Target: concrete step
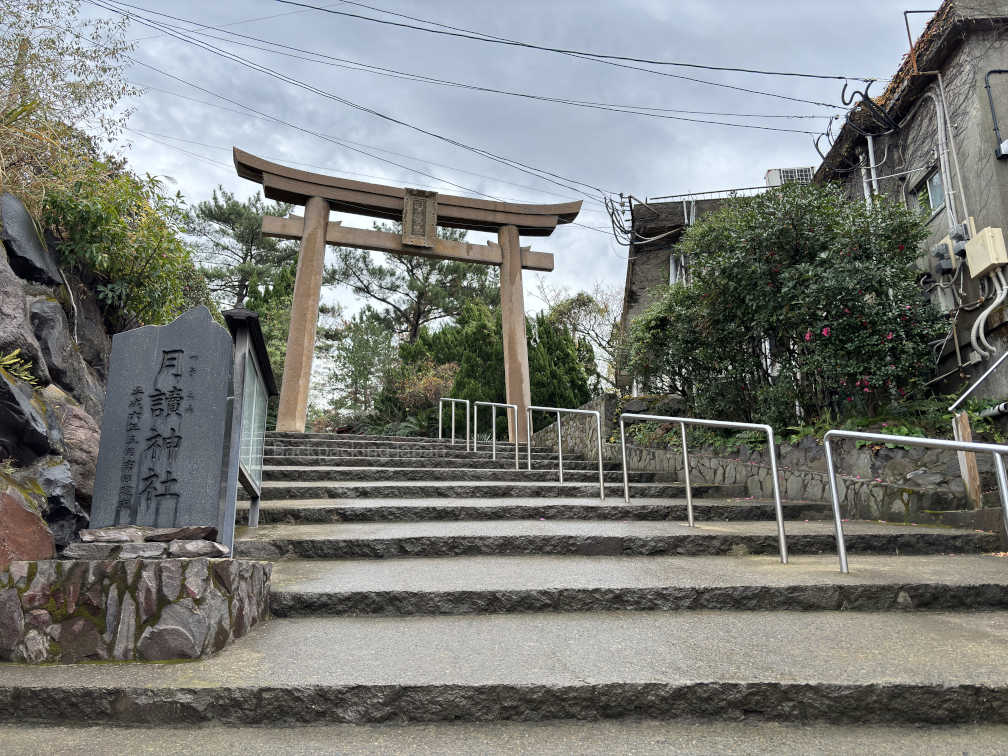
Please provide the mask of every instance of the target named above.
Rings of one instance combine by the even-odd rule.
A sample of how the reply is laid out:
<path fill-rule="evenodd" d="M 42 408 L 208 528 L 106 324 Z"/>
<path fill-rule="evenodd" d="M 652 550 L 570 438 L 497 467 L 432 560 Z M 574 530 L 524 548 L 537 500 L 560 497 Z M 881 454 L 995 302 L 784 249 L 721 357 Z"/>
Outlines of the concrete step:
<path fill-rule="evenodd" d="M 264 457 L 320 457 L 349 458 L 438 459 L 443 458 L 481 460 L 492 460 L 492 452 L 488 450 L 466 451 L 463 447 L 447 448 L 411 448 L 336 446 L 272 446 L 267 444 L 264 448 Z M 533 451 L 533 466 L 541 462 L 557 462 L 558 454 L 554 451 Z M 509 460 L 513 463 L 513 451 L 503 453 L 498 449 L 497 460 Z M 588 461 L 582 456 L 571 454 L 564 454 L 565 466 L 568 461 Z M 520 455 L 520 464 L 527 465 L 527 451 L 523 448 Z"/>
<path fill-rule="evenodd" d="M 317 523 L 358 521 L 485 520 L 536 519 L 625 520 L 686 520 L 686 499 L 641 499 L 625 504 L 621 498 L 593 499 L 532 497 L 527 499 L 510 498 L 452 499 L 357 499 L 275 500 L 263 501 L 260 508 L 260 523 Z M 773 502 L 744 499 L 715 499 L 701 498 L 694 501 L 694 517 L 699 520 L 772 520 L 776 517 Z M 787 520 L 827 519 L 831 517 L 831 505 L 821 502 L 784 502 L 782 506 Z M 239 514 L 239 522 L 247 522 L 247 507 L 241 507 Z"/>
<path fill-rule="evenodd" d="M 396 482 L 401 481 L 457 481 L 538 482 L 557 483 L 559 474 L 558 470 L 496 469 L 486 469 L 478 467 L 447 467 L 440 464 L 421 468 L 321 466 L 270 466 L 263 469 L 263 481 L 331 482 L 352 481 Z M 598 470 L 569 470 L 564 467 L 564 482 L 584 482 L 598 484 Z M 630 482 L 650 483 L 664 476 L 653 473 L 628 473 Z M 622 471 L 603 472 L 604 480 L 608 483 L 623 483 Z"/>
<path fill-rule="evenodd" d="M 266 438 L 265 447 L 330 448 L 344 448 L 375 449 L 380 448 L 405 450 L 449 450 L 472 451 L 466 449 L 465 438 L 459 439 L 453 444 L 449 441 L 406 437 L 401 439 L 362 439 L 336 437 L 327 438 Z M 497 443 L 497 454 L 510 452 L 513 456 L 513 445 Z M 555 452 L 554 448 L 534 445 L 532 451 L 542 453 Z M 487 442 L 478 444 L 476 452 L 491 452 L 491 445 Z M 520 445 L 521 452 L 528 452 L 523 441 Z"/>
<path fill-rule="evenodd" d="M 456 616 L 292 618 L 264 622 L 238 643 L 207 660 L 172 664 L 115 663 L 43 666 L 0 665 L 0 721 L 8 723 L 193 725 L 205 722 L 267 726 L 343 722 L 467 721 L 699 717 L 720 719 L 847 724 L 984 723 L 988 725 L 1008 723 L 1008 613 L 1000 611 L 968 613 L 764 612 L 655 612 L 525 613 Z M 564 752 L 580 750 L 573 741 Z"/>
<path fill-rule="evenodd" d="M 256 529 L 240 528 L 235 546 L 236 556 L 266 559 L 295 558 L 335 559 L 481 555 L 676 555 L 775 554 L 778 550 L 775 521 L 700 522 L 694 528 L 670 521 L 491 520 L 478 522 L 470 521 L 264 525 Z M 1000 547 L 998 534 L 947 528 L 880 524 L 872 522 L 848 522 L 845 528 L 847 550 L 852 554 L 917 554 L 994 552 Z M 832 522 L 785 522 L 789 552 L 796 554 L 831 554 L 836 552 Z"/>
<path fill-rule="evenodd" d="M 514 456 L 504 457 L 500 455 L 494 461 L 489 455 L 485 456 L 470 455 L 469 457 L 455 456 L 429 457 L 377 457 L 363 456 L 345 457 L 318 455 L 296 456 L 264 456 L 263 465 L 272 467 L 285 466 L 308 467 L 313 466 L 417 468 L 425 468 L 433 466 L 444 467 L 515 470 Z M 597 470 L 597 462 L 589 460 L 569 459 L 565 455 L 564 462 L 564 470 Z M 559 468 L 554 454 L 552 459 L 533 459 L 533 469 L 555 471 Z M 602 468 L 606 471 L 622 471 L 622 466 L 618 463 L 605 461 Z M 527 469 L 526 457 L 522 455 L 518 469 Z"/>
<path fill-rule="evenodd" d="M 762 754 L 766 756 L 831 753 L 900 756 L 926 754 L 967 754 L 971 756 L 1003 756 L 1008 726 L 971 724 L 954 726 L 890 725 L 832 725 L 745 721 L 712 723 L 703 719 L 647 720 L 635 719 L 618 720 L 525 722 L 464 722 L 308 725 L 259 727 L 215 725 L 176 727 L 153 725 L 148 727 L 12 725 L 0 726 L 0 737 L 6 756 L 86 753 L 92 756 L 150 753 L 155 743 L 159 753 L 190 756 L 246 756 L 257 753 L 296 754 L 300 756 L 332 754 L 338 742 L 338 753 L 345 756 L 468 754 L 477 750 L 483 756 L 524 756 L 546 754 L 625 754 L 631 743 L 634 756 L 667 756 L 671 754 Z"/>
<path fill-rule="evenodd" d="M 276 616 L 459 614 L 509 612 L 651 610 L 842 610 L 871 611 L 912 610 L 1008 610 L 1008 559 L 990 556 L 858 556 L 854 573 L 840 574 L 835 557 L 797 555 L 783 566 L 775 556 L 719 557 L 488 556 L 373 560 L 298 560 L 277 562 L 273 569 L 271 607 Z"/>
<path fill-rule="evenodd" d="M 332 483 L 313 481 L 267 481 L 263 483 L 261 499 L 266 500 L 286 499 L 353 498 L 491 498 L 514 497 L 522 498 L 539 497 L 597 498 L 600 492 L 598 483 L 521 482 L 484 482 L 467 480 L 455 482 L 352 482 Z M 677 498 L 685 495 L 685 486 L 678 483 L 631 484 L 630 491 L 631 498 Z M 744 486 L 693 485 L 692 490 L 695 497 L 725 498 L 746 495 Z M 605 495 L 610 498 L 623 498 L 623 484 L 605 484 Z"/>

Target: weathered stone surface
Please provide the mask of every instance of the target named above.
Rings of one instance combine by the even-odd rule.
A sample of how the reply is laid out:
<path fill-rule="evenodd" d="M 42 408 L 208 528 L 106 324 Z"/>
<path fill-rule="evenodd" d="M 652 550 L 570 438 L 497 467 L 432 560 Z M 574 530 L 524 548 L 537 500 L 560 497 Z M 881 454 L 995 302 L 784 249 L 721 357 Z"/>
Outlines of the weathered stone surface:
<path fill-rule="evenodd" d="M 205 307 L 196 307 L 165 326 L 148 326 L 114 336 L 92 511 L 94 525 L 139 524 L 163 527 L 216 524 L 222 541 L 231 544 L 234 525 L 234 505 L 222 494 L 226 479 L 226 460 L 230 446 L 227 398 L 231 390 L 232 342 L 229 333 L 214 322 Z"/>
<path fill-rule="evenodd" d="M 154 618 L 158 608 L 158 581 L 157 568 L 153 565 L 145 565 L 146 569 L 142 569 L 138 577 L 135 594 L 138 611 L 138 619 L 141 625 Z"/>
<path fill-rule="evenodd" d="M 226 547 L 216 542 L 200 540 L 196 541 L 188 540 L 177 540 L 170 543 L 169 548 L 169 553 L 172 557 L 183 558 L 208 557 L 217 558 L 227 556 L 229 552 Z"/>
<path fill-rule="evenodd" d="M 101 560 L 113 558 L 113 556 L 119 547 L 119 544 L 109 543 L 78 543 L 70 543 L 63 551 L 63 556 L 70 559 L 93 560 Z"/>
<path fill-rule="evenodd" d="M 140 659 L 150 660 L 196 658 L 200 656 L 207 638 L 209 627 L 207 617 L 199 611 L 192 599 L 184 599 L 176 603 L 165 607 L 156 626 L 146 629 L 138 642 L 137 652 Z"/>
<path fill-rule="evenodd" d="M 140 526 L 126 525 L 124 526 L 113 526 L 102 528 L 80 530 L 79 534 L 80 540 L 85 543 L 99 542 L 104 543 L 142 543 L 150 529 Z"/>
<path fill-rule="evenodd" d="M 10 570 L 0 570 L 0 659 L 31 663 L 51 662 L 64 663 L 102 659 L 149 660 L 193 658 L 215 652 L 267 616 L 270 565 L 237 563 L 230 573 L 237 575 L 230 591 L 224 588 L 216 577 L 223 572 L 218 562 L 233 560 L 185 559 L 130 560 L 75 562 L 50 560 L 12 563 Z M 113 548 L 166 549 L 166 543 L 107 544 Z M 27 589 L 22 586 L 29 571 L 33 577 Z"/>
<path fill-rule="evenodd" d="M 79 406 L 75 400 L 54 384 L 46 387 L 40 392 L 56 421 L 61 428 L 63 441 L 62 448 L 63 456 L 70 465 L 71 475 L 77 499 L 89 503 L 92 499 L 99 444 L 99 429 L 96 418 Z"/>
<path fill-rule="evenodd" d="M 178 600 L 182 588 L 183 580 L 182 562 L 177 559 L 171 559 L 160 563 L 161 589 L 162 593 L 165 599 L 172 602 Z"/>
<path fill-rule="evenodd" d="M 137 614 L 137 607 L 131 596 L 127 593 L 123 599 L 111 658 L 122 660 L 133 659 L 135 652 L 135 641 Z"/>
<path fill-rule="evenodd" d="M 35 225 L 23 203 L 17 198 L 9 193 L 2 193 L 0 197 L 0 239 L 7 251 L 7 255 L 10 265 L 22 278 L 44 284 L 52 285 L 61 283 L 59 267 L 55 257 L 48 249 L 40 237 Z"/>
<path fill-rule="evenodd" d="M 167 550 L 166 544 L 156 543 L 144 543 L 128 543 L 121 546 L 118 553 L 118 558 L 122 559 L 137 558 L 142 558 L 147 559 L 163 557 Z"/>
<path fill-rule="evenodd" d="M 0 570 L 5 569 L 12 561 L 50 559 L 55 554 L 53 535 L 39 515 L 27 508 L 22 497 L 14 491 L 0 492 Z"/>
<path fill-rule="evenodd" d="M 85 362 L 72 338 L 72 331 L 62 307 L 59 302 L 49 298 L 37 298 L 30 304 L 30 320 L 52 380 L 69 392 L 90 415 L 100 418 L 104 401 L 104 387 L 102 381 Z"/>
<path fill-rule="evenodd" d="M 187 526 L 178 528 L 153 528 L 146 531 L 145 540 L 155 542 L 169 542 L 177 540 L 203 540 L 214 541 L 217 536 L 217 528 L 212 526 Z"/>
<path fill-rule="evenodd" d="M 23 642 L 18 650 L 17 661 L 21 661 L 32 664 L 42 663 L 50 660 L 50 642 L 48 637 L 44 633 L 37 629 L 31 629 L 26 634 Z"/>
<path fill-rule="evenodd" d="M 10 267 L 5 255 L 0 254 L 0 354 L 5 354 L 20 349 L 20 356 L 32 364 L 31 373 L 42 385 L 48 384 L 51 380 L 39 345 L 30 325 L 23 283 Z"/>
<path fill-rule="evenodd" d="M 45 497 L 45 505 L 44 518 L 52 530 L 57 547 L 62 548 L 74 539 L 78 530 L 88 524 L 88 516 L 76 501 L 75 492 L 70 465 L 60 457 L 47 457 L 37 461 L 17 474 L 23 479 L 30 479 L 40 488 Z"/>
<path fill-rule="evenodd" d="M 98 660 L 107 658 L 106 650 L 96 626 L 93 621 L 83 617 L 77 617 L 62 622 L 59 626 L 60 661 L 64 663 L 72 663 L 92 659 Z"/>
<path fill-rule="evenodd" d="M 8 659 L 20 640 L 25 628 L 24 617 L 18 592 L 12 588 L 0 590 L 0 660 Z"/>
<path fill-rule="evenodd" d="M 47 416 L 44 409 L 33 404 L 33 392 L 29 385 L 14 378 L 4 370 L 0 369 L 0 457 L 12 459 L 23 464 L 28 464 L 40 456 L 56 450 L 50 438 L 50 429 Z M 4 316 L 0 311 L 0 323 Z"/>

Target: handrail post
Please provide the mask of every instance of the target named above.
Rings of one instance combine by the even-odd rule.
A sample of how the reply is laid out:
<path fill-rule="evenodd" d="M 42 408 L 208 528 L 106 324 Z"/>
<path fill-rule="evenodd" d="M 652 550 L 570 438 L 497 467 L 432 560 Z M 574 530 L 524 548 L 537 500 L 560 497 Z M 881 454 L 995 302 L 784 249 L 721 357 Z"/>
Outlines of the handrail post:
<path fill-rule="evenodd" d="M 528 470 L 532 471 L 532 460 L 531 441 L 532 413 L 531 409 L 527 409 L 527 421 L 526 426 L 527 442 Z"/>
<path fill-rule="evenodd" d="M 625 431 L 625 422 L 621 414 L 620 421 L 620 436 L 621 448 L 624 494 L 624 500 L 628 505 L 630 500 L 629 496 L 628 473 L 626 452 Z"/>
<path fill-rule="evenodd" d="M 828 431 L 824 438 L 824 443 L 828 475 L 830 484 L 838 554 L 841 572 L 845 574 L 849 572 L 843 532 L 842 520 L 840 511 L 838 491 L 836 481 L 836 476 L 831 449 L 831 442 Z"/>
<path fill-rule="evenodd" d="M 772 428 L 768 424 L 766 428 L 771 466 L 777 523 L 780 558 L 783 565 L 788 563 L 787 547 L 783 521 L 783 511 L 779 485 L 779 479 L 774 436 Z"/>
<path fill-rule="evenodd" d="M 465 400 L 466 409 L 465 413 L 466 417 L 466 451 L 469 452 L 470 450 L 470 421 L 469 404 L 469 400 Z"/>
<path fill-rule="evenodd" d="M 516 434 L 515 443 L 515 467 L 516 471 L 520 469 L 520 463 L 519 452 L 520 444 Z M 512 405 L 514 410 L 514 427 L 518 429 L 518 412 L 517 405 Z M 505 416 L 507 416 L 507 407 L 505 410 Z"/>
<path fill-rule="evenodd" d="M 1008 535 L 1008 480 L 1003 459 L 1000 453 L 994 453 L 995 467 L 998 480 L 999 492 L 1002 505 L 1003 515 L 1003 525 L 1006 535 Z"/>
<path fill-rule="evenodd" d="M 496 405 L 491 405 L 491 427 L 492 449 L 492 460 L 496 462 Z M 474 448 L 475 450 L 476 434 L 477 432 L 474 424 Z"/>
<path fill-rule="evenodd" d="M 601 424 L 600 414 L 595 414 L 598 446 L 598 464 L 600 491 L 600 500 L 605 500 L 605 486 L 602 455 Z"/>
<path fill-rule="evenodd" d="M 694 514 L 693 509 L 688 455 L 685 423 L 680 422 L 682 444 L 687 505 L 688 527 L 694 527 Z"/>
<path fill-rule="evenodd" d="M 455 402 L 450 402 L 451 406 L 451 445 L 454 446 L 455 442 Z"/>
<path fill-rule="evenodd" d="M 557 411 L 557 427 L 558 454 L 559 476 L 559 483 L 563 485 L 563 469 L 562 446 L 562 436 L 561 413 Z"/>
<path fill-rule="evenodd" d="M 475 452 L 477 451 L 477 447 L 476 436 L 478 432 L 478 403 L 474 403 L 472 410 L 473 422 L 473 444 L 472 451 Z"/>
<path fill-rule="evenodd" d="M 443 399 L 439 401 L 439 415 L 438 436 L 439 440 L 443 438 Z"/>

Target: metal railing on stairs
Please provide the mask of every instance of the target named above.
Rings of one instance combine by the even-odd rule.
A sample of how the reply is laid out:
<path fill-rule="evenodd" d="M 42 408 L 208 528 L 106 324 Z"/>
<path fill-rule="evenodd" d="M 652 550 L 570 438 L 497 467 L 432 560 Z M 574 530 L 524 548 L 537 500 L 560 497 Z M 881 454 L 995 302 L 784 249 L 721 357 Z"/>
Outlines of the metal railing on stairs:
<path fill-rule="evenodd" d="M 558 452 L 559 482 L 563 485 L 562 423 L 561 414 L 591 415 L 595 417 L 597 437 L 598 468 L 600 492 L 600 500 L 605 500 L 605 486 L 603 468 L 600 413 L 598 411 L 540 406 L 530 406 L 526 409 L 527 419 L 526 432 L 527 438 L 528 470 L 532 470 L 532 411 L 556 413 L 557 417 L 557 442 Z"/>
<path fill-rule="evenodd" d="M 788 558 L 776 455 L 773 430 L 769 425 L 669 416 L 625 413 L 620 415 L 620 438 L 625 502 L 629 503 L 629 483 L 625 435 L 625 420 L 636 420 L 678 423 L 680 427 L 684 469 L 684 479 L 686 491 L 688 526 L 695 527 L 694 521 L 687 441 L 686 436 L 686 425 L 752 430 L 760 431 L 767 434 L 772 474 L 780 558 L 782 564 L 787 564 Z"/>
<path fill-rule="evenodd" d="M 443 440 L 443 406 L 446 401 L 451 405 L 451 444 L 455 445 L 455 404 L 461 404 L 465 405 L 466 434 L 466 452 L 470 449 L 469 443 L 470 435 L 470 400 L 443 397 L 439 400 L 438 433 L 438 438 Z"/>
<path fill-rule="evenodd" d="M 492 460 L 496 461 L 496 410 L 499 406 L 505 408 L 505 416 L 509 408 L 514 411 L 514 427 L 517 435 L 518 417 L 518 408 L 516 404 L 492 402 L 477 401 L 473 403 L 473 434 L 472 450 L 476 452 L 477 446 L 478 422 L 478 406 L 489 406 L 491 409 L 491 436 Z M 520 470 L 519 451 L 519 444 L 516 434 L 515 447 L 515 469 Z"/>
<path fill-rule="evenodd" d="M 836 478 L 836 474 L 832 456 L 831 440 L 843 438 L 870 441 L 901 445 L 953 450 L 958 451 L 991 453 L 993 457 L 1003 513 L 1004 527 L 1008 535 L 1008 479 L 1002 455 L 1008 452 L 1008 445 L 995 444 L 870 433 L 840 430 L 830 430 L 824 436 L 824 442 L 835 526 L 838 556 L 842 573 L 849 573 Z"/>

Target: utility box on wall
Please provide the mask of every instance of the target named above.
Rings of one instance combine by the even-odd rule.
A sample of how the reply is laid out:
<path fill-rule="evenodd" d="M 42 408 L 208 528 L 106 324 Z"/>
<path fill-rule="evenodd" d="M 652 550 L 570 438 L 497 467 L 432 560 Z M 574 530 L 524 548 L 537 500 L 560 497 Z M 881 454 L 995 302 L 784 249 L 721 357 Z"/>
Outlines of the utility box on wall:
<path fill-rule="evenodd" d="M 966 253 L 970 274 L 974 279 L 991 272 L 999 266 L 1008 264 L 1008 258 L 1002 229 L 998 227 L 987 227 L 978 232 L 975 236 L 966 243 Z"/>

